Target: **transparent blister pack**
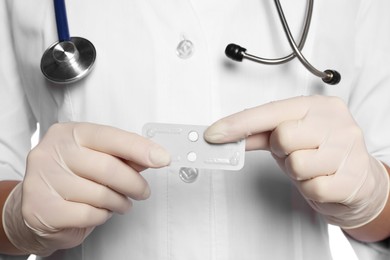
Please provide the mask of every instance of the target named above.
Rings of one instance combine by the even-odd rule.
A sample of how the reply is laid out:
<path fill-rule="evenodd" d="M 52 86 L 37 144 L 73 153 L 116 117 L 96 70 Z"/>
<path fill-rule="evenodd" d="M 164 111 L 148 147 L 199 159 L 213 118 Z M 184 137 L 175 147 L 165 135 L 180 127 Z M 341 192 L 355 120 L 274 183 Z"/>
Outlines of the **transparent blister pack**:
<path fill-rule="evenodd" d="M 235 143 L 219 144 L 211 144 L 204 140 L 203 135 L 207 127 L 208 126 L 175 124 L 153 123 L 148 123 L 144 125 L 142 132 L 144 136 L 159 144 L 167 150 L 171 156 L 171 162 L 170 166 L 185 167 L 190 167 L 202 169 L 238 170 L 243 167 L 245 158 L 245 139 Z"/>

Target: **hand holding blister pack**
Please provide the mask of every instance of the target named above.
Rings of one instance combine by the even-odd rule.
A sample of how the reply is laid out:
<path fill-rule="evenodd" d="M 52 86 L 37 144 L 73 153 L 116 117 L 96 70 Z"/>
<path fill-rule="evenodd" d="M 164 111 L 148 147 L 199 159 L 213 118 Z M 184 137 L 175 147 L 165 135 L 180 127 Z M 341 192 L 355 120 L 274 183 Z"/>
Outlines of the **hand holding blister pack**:
<path fill-rule="evenodd" d="M 239 170 L 244 166 L 245 152 L 245 139 L 236 142 L 221 144 L 212 144 L 205 141 L 203 135 L 208 126 L 175 124 L 153 123 L 148 123 L 144 125 L 142 132 L 144 136 L 164 147 L 171 155 L 170 167 L 190 167 L 202 169 L 235 170 Z"/>
<path fill-rule="evenodd" d="M 146 200 L 150 194 L 150 189 L 148 183 L 138 171 L 149 168 L 161 168 L 169 164 L 170 158 L 168 152 L 155 143 L 137 134 L 109 126 L 87 123 L 68 122 L 55 124 L 47 131 L 41 141 L 28 155 L 26 173 L 23 181 L 15 187 L 8 197 L 3 209 L 3 227 L 9 241 L 23 254 L 33 254 L 41 256 L 47 256 L 59 249 L 65 249 L 74 247 L 82 243 L 95 227 L 104 224 L 114 213 L 123 214 L 131 208 L 133 200 Z"/>
<path fill-rule="evenodd" d="M 234 142 L 246 138 L 246 149 L 251 150 L 268 150 L 281 168 L 295 185 L 314 210 L 322 214 L 330 224 L 339 226 L 346 230 L 362 227 L 376 219 L 386 207 L 388 199 L 390 187 L 389 175 L 384 164 L 370 153 L 365 141 L 363 131 L 357 123 L 345 102 L 341 98 L 325 96 L 300 96 L 283 100 L 275 101 L 244 110 L 219 120 L 210 126 L 205 133 L 205 137 L 209 142 L 218 143 Z"/>

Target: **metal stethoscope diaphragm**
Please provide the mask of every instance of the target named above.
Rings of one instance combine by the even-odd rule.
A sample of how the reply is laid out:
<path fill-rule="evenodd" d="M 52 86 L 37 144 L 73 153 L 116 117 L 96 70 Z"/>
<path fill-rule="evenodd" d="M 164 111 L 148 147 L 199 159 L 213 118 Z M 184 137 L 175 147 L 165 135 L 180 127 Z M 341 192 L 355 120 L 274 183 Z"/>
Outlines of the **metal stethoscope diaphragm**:
<path fill-rule="evenodd" d="M 70 37 L 68 26 L 65 3 L 64 0 L 54 0 L 54 6 L 56 19 L 57 31 L 59 40 L 47 49 L 44 53 L 41 60 L 41 70 L 44 76 L 50 81 L 61 84 L 62 83 L 73 83 L 83 78 L 92 70 L 96 57 L 96 51 L 94 45 L 89 40 L 79 37 Z"/>

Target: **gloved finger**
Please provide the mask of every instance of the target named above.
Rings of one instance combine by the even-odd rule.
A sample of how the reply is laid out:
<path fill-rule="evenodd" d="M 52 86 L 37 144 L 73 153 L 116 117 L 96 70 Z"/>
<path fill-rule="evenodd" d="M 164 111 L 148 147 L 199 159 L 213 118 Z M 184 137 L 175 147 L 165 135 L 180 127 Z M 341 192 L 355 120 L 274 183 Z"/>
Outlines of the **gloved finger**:
<path fill-rule="evenodd" d="M 336 154 L 341 151 L 332 149 L 307 149 L 303 150 L 300 150 L 293 152 L 286 158 L 284 162 L 285 166 L 285 171 L 292 179 L 300 181 L 304 180 L 308 180 L 320 176 L 328 176 L 334 174 L 337 170 L 343 159 L 343 154 Z"/>
<path fill-rule="evenodd" d="M 327 136 L 327 127 L 322 124 L 321 119 L 315 118 L 303 119 L 297 120 L 285 121 L 279 124 L 270 135 L 269 144 L 271 152 L 280 158 L 284 158 L 294 151 L 306 149 L 316 149 L 323 143 Z"/>
<path fill-rule="evenodd" d="M 130 161 L 124 161 L 124 162 L 136 171 L 139 172 L 141 172 L 147 169 L 149 167 L 142 166 Z"/>
<path fill-rule="evenodd" d="M 148 139 L 136 134 L 119 129 L 113 127 L 88 123 L 78 123 L 73 125 L 73 133 L 75 141 L 81 146 L 112 155 L 148 167 L 162 167 L 168 165 L 170 161 L 170 154 L 162 148 L 162 147 Z"/>
<path fill-rule="evenodd" d="M 88 237 L 90 233 L 94 230 L 95 227 L 88 227 L 86 228 L 70 228 L 62 229 L 61 232 L 50 233 L 50 236 L 46 236 L 45 243 L 46 244 L 48 248 L 67 249 L 75 247 L 81 244 L 82 244 L 86 237 Z"/>
<path fill-rule="evenodd" d="M 69 154 L 63 155 L 64 160 L 71 171 L 82 177 L 104 185 L 124 195 L 134 199 L 145 199 L 149 196 L 150 192 L 147 181 L 136 171 L 130 167 L 124 162 L 116 157 L 100 152 L 88 149 L 89 148 L 80 147 L 75 155 L 73 151 Z"/>
<path fill-rule="evenodd" d="M 86 228 L 100 225 L 104 223 L 112 216 L 112 212 L 105 209 L 93 207 L 87 204 L 68 201 L 63 200 L 59 195 L 55 200 L 52 195 L 47 195 L 52 197 L 43 200 L 45 204 L 38 204 L 24 203 L 22 210 L 26 224 L 32 229 L 38 232 L 41 230 L 56 232 L 62 229 L 73 228 Z"/>
<path fill-rule="evenodd" d="M 305 134 L 308 137 L 299 137 L 300 133 L 297 130 L 297 134 L 290 139 L 295 139 L 289 143 L 293 144 L 290 145 L 292 152 L 285 159 L 285 170 L 293 179 L 304 180 L 320 176 L 324 176 L 333 174 L 349 165 L 348 161 L 346 159 L 352 151 L 363 151 L 365 147 L 358 144 L 361 142 L 356 142 L 356 136 L 349 131 L 337 131 L 333 126 L 331 131 L 327 130 L 319 135 L 315 141 L 316 134 L 310 132 Z M 310 149 L 308 142 L 312 141 L 314 149 Z M 317 149 L 314 145 L 316 141 L 321 141 Z M 353 162 L 350 164 L 356 166 L 358 162 Z M 350 172 L 356 172 L 356 169 L 351 169 Z M 304 144 L 301 148 L 300 146 L 300 141 Z M 289 132 L 294 133 L 294 131 Z"/>
<path fill-rule="evenodd" d="M 259 150 L 270 150 L 269 145 L 269 139 L 271 132 L 262 132 L 264 133 L 255 134 L 247 137 L 246 140 L 246 151 Z"/>
<path fill-rule="evenodd" d="M 304 117 L 310 107 L 310 97 L 298 97 L 289 99 L 277 101 L 269 103 L 242 111 L 219 120 L 210 126 L 205 132 L 204 136 L 206 140 L 212 143 L 219 143 L 234 142 L 255 134 L 274 130 L 279 124 L 285 121 L 298 120 Z"/>
<path fill-rule="evenodd" d="M 331 223 L 335 223 L 334 220 L 337 219 L 343 218 L 343 216 L 344 212 L 349 211 L 350 211 L 350 207 L 347 205 L 340 203 L 321 203 L 316 201 L 308 200 L 307 200 L 310 206 L 319 213 L 325 216 L 327 220 Z"/>
<path fill-rule="evenodd" d="M 318 202 L 323 203 L 344 203 L 351 195 L 351 189 L 355 190 L 357 191 L 361 185 L 357 184 L 358 185 L 351 184 L 350 186 L 351 181 L 350 177 L 346 177 L 336 172 L 335 174 L 328 176 L 321 176 L 317 177 L 304 181 L 299 181 L 295 182 L 298 188 L 305 198 Z M 345 185 L 348 184 L 348 187 Z"/>
<path fill-rule="evenodd" d="M 100 208 L 115 212 L 122 214 L 128 211 L 132 205 L 132 202 L 125 196 L 116 192 L 108 187 L 72 174 L 57 174 L 49 176 L 53 187 L 60 196 L 66 201 L 88 204 L 96 208 Z"/>

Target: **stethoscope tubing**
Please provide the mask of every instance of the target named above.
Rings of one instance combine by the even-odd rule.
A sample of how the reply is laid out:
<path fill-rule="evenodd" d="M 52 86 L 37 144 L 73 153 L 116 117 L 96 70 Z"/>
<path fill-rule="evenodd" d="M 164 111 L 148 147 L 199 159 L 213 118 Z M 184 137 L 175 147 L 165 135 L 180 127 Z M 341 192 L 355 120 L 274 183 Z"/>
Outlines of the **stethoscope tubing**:
<path fill-rule="evenodd" d="M 58 38 L 58 42 L 46 50 L 41 60 L 41 70 L 47 79 L 57 83 L 71 83 L 79 80 L 90 72 L 96 59 L 96 50 L 92 43 L 86 39 L 79 37 L 70 37 L 69 29 L 66 10 L 65 0 L 53 0 Z M 247 59 L 259 63 L 271 65 L 276 65 L 285 63 L 297 57 L 304 67 L 314 75 L 320 77 L 325 83 L 333 85 L 338 84 L 341 78 L 340 74 L 334 70 L 329 70 L 321 71 L 315 68 L 304 56 L 301 51 L 305 44 L 310 26 L 311 22 L 314 0 L 309 0 L 302 33 L 298 47 L 291 33 L 279 0 L 274 0 L 283 29 L 293 52 L 286 56 L 279 58 L 268 59 L 246 53 L 246 49 L 235 44 L 229 44 L 226 48 L 225 52 L 228 57 L 236 61 L 240 61 Z"/>
<path fill-rule="evenodd" d="M 314 75 L 321 78 L 324 82 L 331 85 L 335 85 L 339 83 L 341 79 L 341 75 L 335 70 L 328 69 L 324 71 L 321 71 L 317 69 L 312 65 L 308 61 L 304 56 L 301 51 L 306 41 L 311 22 L 313 7 L 314 0 L 308 0 L 308 5 L 307 12 L 305 17 L 304 27 L 299 45 L 297 45 L 292 35 L 279 0 L 274 0 L 281 23 L 290 46 L 292 48 L 293 52 L 285 57 L 269 59 L 260 57 L 247 53 L 245 48 L 233 43 L 227 45 L 225 52 L 226 56 L 230 58 L 235 61 L 241 62 L 244 58 L 258 63 L 269 65 L 276 65 L 285 63 L 297 57 L 303 66 L 310 72 Z"/>
<path fill-rule="evenodd" d="M 57 84 L 67 84 L 76 82 L 82 79 L 91 72 L 96 58 L 96 50 L 93 44 L 87 39 L 80 37 L 70 37 L 69 29 L 66 10 L 65 0 L 53 0 L 56 24 L 58 37 L 58 41 L 51 45 L 44 53 L 41 59 L 41 65 L 40 63 L 41 70 L 46 79 Z"/>
<path fill-rule="evenodd" d="M 58 37 L 59 42 L 68 41 L 70 41 L 70 36 L 68 23 L 66 9 L 65 0 L 54 0 L 54 6 L 56 22 Z"/>
<path fill-rule="evenodd" d="M 259 63 L 267 65 L 280 65 L 286 63 L 290 61 L 296 57 L 296 54 L 297 53 L 293 52 L 286 56 L 278 58 L 268 58 L 260 57 L 243 52 L 243 58 Z M 301 52 L 303 48 L 304 48 L 310 27 L 311 23 L 313 8 L 313 0 L 309 0 L 305 17 L 304 26 L 299 43 L 297 47 Z M 278 8 L 279 11 L 279 9 L 283 12 L 281 8 Z M 286 19 L 284 18 L 285 23 L 286 23 Z M 279 2 L 279 7 L 280 7 L 280 3 Z"/>
<path fill-rule="evenodd" d="M 313 74 L 321 78 L 325 79 L 329 77 L 331 75 L 329 75 L 325 72 L 319 70 L 312 66 L 309 61 L 305 58 L 296 44 L 289 27 L 279 0 L 274 0 L 281 22 L 291 48 L 294 50 L 294 56 L 296 56 L 307 69 Z M 313 5 L 313 0 L 309 0 L 309 5 Z"/>

